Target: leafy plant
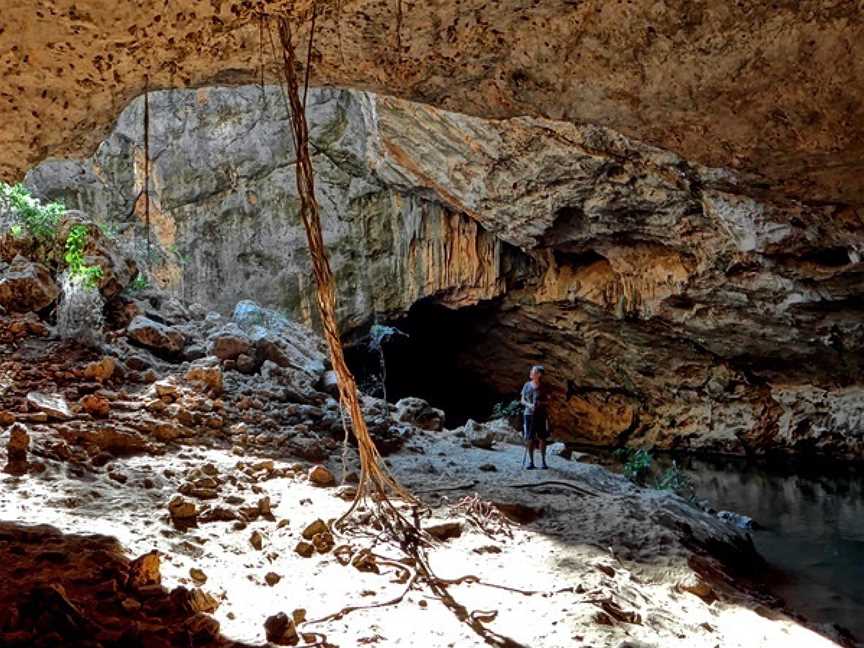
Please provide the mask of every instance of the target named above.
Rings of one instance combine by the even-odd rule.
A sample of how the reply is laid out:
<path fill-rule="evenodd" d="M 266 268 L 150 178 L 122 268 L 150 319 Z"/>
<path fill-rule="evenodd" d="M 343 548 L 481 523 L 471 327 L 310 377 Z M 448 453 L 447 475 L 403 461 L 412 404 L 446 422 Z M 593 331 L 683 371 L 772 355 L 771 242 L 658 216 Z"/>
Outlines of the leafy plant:
<path fill-rule="evenodd" d="M 88 231 L 86 226 L 80 224 L 72 226 L 66 241 L 64 258 L 69 267 L 70 277 L 74 280 L 81 283 L 88 288 L 95 288 L 103 275 L 102 269 L 98 266 L 89 266 L 85 264 L 84 250 L 88 236 Z"/>
<path fill-rule="evenodd" d="M 654 487 L 660 490 L 668 490 L 676 493 L 687 500 L 692 503 L 696 499 L 695 485 L 691 479 L 678 467 L 677 462 L 673 460 L 672 466 L 663 472 L 659 478 L 655 482 Z"/>
<path fill-rule="evenodd" d="M 119 231 L 118 227 L 114 224 L 110 223 L 99 223 L 98 226 L 103 235 L 107 238 L 112 239 L 117 238 Z"/>
<path fill-rule="evenodd" d="M 10 228 L 11 233 L 14 238 L 19 239 L 23 238 L 24 232 L 22 224 L 13 224 Z"/>
<path fill-rule="evenodd" d="M 623 462 L 623 473 L 626 478 L 635 483 L 644 485 L 646 478 L 650 472 L 653 460 L 650 451 L 641 448 L 637 449 L 627 448 L 619 448 L 614 452 L 614 456 Z"/>
<path fill-rule="evenodd" d="M 493 406 L 492 415 L 493 418 L 510 418 L 518 415 L 522 413 L 522 404 L 517 400 L 513 400 L 508 403 L 506 402 L 501 402 L 497 403 Z"/>
<path fill-rule="evenodd" d="M 130 283 L 127 290 L 130 292 L 138 292 L 150 288 L 150 284 L 149 280 L 146 275 L 142 274 L 138 274 L 134 280 Z"/>
<path fill-rule="evenodd" d="M 65 210 L 65 206 L 57 202 L 43 204 L 31 195 L 28 189 L 21 184 L 11 185 L 0 182 L 0 200 L 16 212 L 21 224 L 37 239 L 44 241 L 53 238 L 60 219 Z"/>

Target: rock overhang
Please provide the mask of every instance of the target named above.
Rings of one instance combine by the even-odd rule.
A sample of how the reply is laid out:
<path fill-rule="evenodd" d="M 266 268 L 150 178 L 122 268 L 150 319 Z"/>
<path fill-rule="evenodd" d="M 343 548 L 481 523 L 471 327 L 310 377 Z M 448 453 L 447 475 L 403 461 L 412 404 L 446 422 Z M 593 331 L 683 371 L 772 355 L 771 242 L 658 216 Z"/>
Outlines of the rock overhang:
<path fill-rule="evenodd" d="M 864 72 L 864 19 L 854 3 L 782 2 L 766 5 L 713 3 L 707 0 L 638 0 L 624 4 L 596 0 L 417 2 L 411 0 L 319 2 L 312 71 L 312 83 L 372 90 L 483 117 L 539 116 L 581 124 L 595 123 L 678 153 L 687 159 L 752 175 L 752 183 L 772 195 L 861 204 L 864 149 L 864 86 L 857 82 Z M 193 1 L 176 7 L 59 0 L 39 9 L 22 2 L 6 9 L 0 34 L 2 85 L 0 91 L 1 178 L 12 181 L 44 157 L 88 154 L 102 138 L 121 109 L 147 87 L 163 88 L 246 83 L 279 78 L 261 14 L 291 13 L 304 52 L 308 42 L 310 2 L 266 1 L 259 2 Z"/>

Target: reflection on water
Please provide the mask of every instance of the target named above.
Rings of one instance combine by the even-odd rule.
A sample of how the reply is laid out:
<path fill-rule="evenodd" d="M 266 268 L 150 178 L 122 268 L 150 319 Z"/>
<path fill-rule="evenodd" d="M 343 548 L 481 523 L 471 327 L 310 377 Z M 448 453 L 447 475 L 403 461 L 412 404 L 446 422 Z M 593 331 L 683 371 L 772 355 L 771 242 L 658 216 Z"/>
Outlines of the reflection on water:
<path fill-rule="evenodd" d="M 773 578 L 768 587 L 774 594 L 784 599 L 789 607 L 817 623 L 835 623 L 852 631 L 860 641 L 864 638 L 864 487 L 858 466 L 768 466 L 739 459 L 683 457 L 677 459 L 680 467 L 694 480 L 698 497 L 708 499 L 716 509 L 729 510 L 752 517 L 762 527 L 752 532 L 754 543 L 766 560 L 783 574 L 782 579 Z M 671 462 L 670 458 L 660 457 L 661 466 Z"/>

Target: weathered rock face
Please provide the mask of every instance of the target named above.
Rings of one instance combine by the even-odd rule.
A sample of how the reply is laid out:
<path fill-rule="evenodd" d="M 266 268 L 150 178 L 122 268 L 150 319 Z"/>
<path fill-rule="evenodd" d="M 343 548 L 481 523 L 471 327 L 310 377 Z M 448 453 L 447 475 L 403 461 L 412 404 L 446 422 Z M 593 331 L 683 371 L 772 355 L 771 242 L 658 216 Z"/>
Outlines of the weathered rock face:
<path fill-rule="evenodd" d="M 864 58 L 864 21 L 857 3 L 802 0 L 761 3 L 719 3 L 708 0 L 637 0 L 618 4 L 602 0 L 486 1 L 348 0 L 319 3 L 312 73 L 313 83 L 368 89 L 488 117 L 535 115 L 574 122 L 601 124 L 707 164 L 730 167 L 764 176 L 771 185 L 804 197 L 861 202 L 864 141 L 864 89 L 860 83 Z M 5 9 L 0 44 L 3 84 L 0 97 L 1 176 L 10 180 L 45 156 L 84 152 L 96 145 L 123 106 L 144 90 L 146 76 L 154 88 L 257 82 L 262 70 L 270 80 L 278 79 L 277 56 L 263 48 L 259 12 L 291 15 L 299 32 L 298 47 L 306 52 L 311 0 L 266 0 L 256 3 L 191 0 L 178 9 L 76 0 L 57 0 L 43 9 L 21 2 Z"/>
<path fill-rule="evenodd" d="M 299 217 L 292 147 L 284 101 L 278 88 L 239 88 L 155 93 L 150 99 L 151 205 L 151 257 L 158 253 L 154 274 L 159 282 L 189 299 L 226 311 L 248 296 L 311 324 L 318 316 L 305 236 Z M 339 320 L 345 331 L 364 325 L 374 313 L 384 316 L 401 313 L 420 298 L 431 297 L 455 307 L 498 296 L 504 291 L 505 245 L 469 218 L 436 201 L 425 199 L 408 183 L 394 189 L 377 177 L 376 108 L 372 97 L 341 91 L 312 91 L 309 109 L 318 194 L 327 243 L 339 288 Z M 143 102 L 138 100 L 122 113 L 114 132 L 90 161 L 48 161 L 30 172 L 26 181 L 42 195 L 58 198 L 121 230 L 133 249 L 144 250 L 143 165 Z"/>
<path fill-rule="evenodd" d="M 505 394 L 518 391 L 529 365 L 542 357 L 555 393 L 554 424 L 559 435 L 607 445 L 628 442 L 757 452 L 782 447 L 861 455 L 864 451 L 858 423 L 864 413 L 859 362 L 864 345 L 858 301 L 864 279 L 860 256 L 864 241 L 860 212 L 842 205 L 760 201 L 750 180 L 726 170 L 707 168 L 602 128 L 529 118 L 488 121 L 390 98 L 320 90 L 309 95 L 313 146 L 325 231 L 339 285 L 340 323 L 347 332 L 375 319 L 398 319 L 420 300 L 477 312 L 452 346 L 462 365 Z M 188 297 L 223 308 L 246 295 L 314 323 L 314 304 L 305 241 L 297 216 L 290 145 L 276 90 L 247 89 L 160 93 L 151 96 L 153 241 L 165 252 L 161 280 Z M 141 101 L 122 113 L 116 130 L 89 162 L 47 162 L 28 174 L 28 181 L 39 193 L 125 223 L 130 238 L 141 234 Z"/>

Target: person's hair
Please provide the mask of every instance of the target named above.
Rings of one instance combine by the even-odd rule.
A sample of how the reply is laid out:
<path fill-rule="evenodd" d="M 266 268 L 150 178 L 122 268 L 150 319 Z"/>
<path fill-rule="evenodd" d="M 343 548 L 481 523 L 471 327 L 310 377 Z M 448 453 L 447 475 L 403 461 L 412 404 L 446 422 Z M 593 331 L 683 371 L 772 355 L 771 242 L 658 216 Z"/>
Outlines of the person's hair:
<path fill-rule="evenodd" d="M 535 371 L 541 374 L 544 374 L 544 367 L 541 365 L 533 365 L 531 369 L 531 373 L 535 372 Z"/>

